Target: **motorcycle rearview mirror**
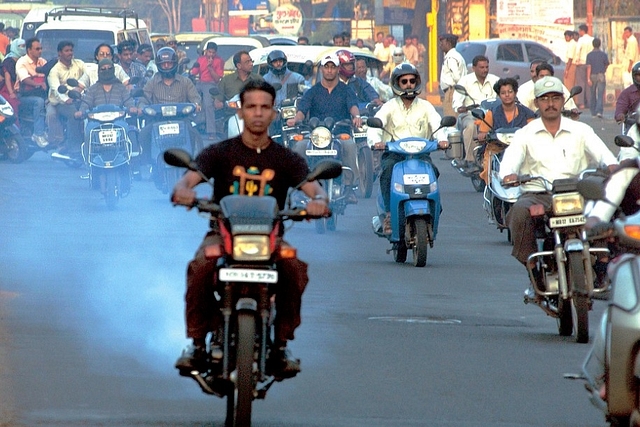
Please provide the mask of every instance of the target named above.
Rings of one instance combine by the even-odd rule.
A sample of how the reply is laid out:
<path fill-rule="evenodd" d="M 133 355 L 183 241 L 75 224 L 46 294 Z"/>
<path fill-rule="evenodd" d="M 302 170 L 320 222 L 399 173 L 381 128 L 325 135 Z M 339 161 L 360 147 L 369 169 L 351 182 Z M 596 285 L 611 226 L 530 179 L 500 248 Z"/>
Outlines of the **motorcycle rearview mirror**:
<path fill-rule="evenodd" d="M 218 96 L 220 93 L 219 89 L 216 87 L 211 87 L 209 90 L 209 94 L 212 96 Z"/>
<path fill-rule="evenodd" d="M 467 91 L 465 87 L 461 85 L 456 84 L 454 87 L 455 91 L 460 93 L 466 96 L 469 96 Z"/>
<path fill-rule="evenodd" d="M 191 170 L 197 170 L 197 168 L 191 157 L 189 153 L 184 150 L 176 148 L 172 148 L 165 151 L 163 155 L 164 161 L 171 166 L 187 168 Z"/>
<path fill-rule="evenodd" d="M 67 85 L 73 87 L 78 87 L 79 85 L 79 84 L 78 80 L 73 78 L 68 78 L 66 82 Z"/>
<path fill-rule="evenodd" d="M 63 94 L 67 93 L 69 89 L 68 89 L 66 85 L 61 85 L 57 88 L 57 92 L 61 94 Z"/>
<path fill-rule="evenodd" d="M 484 121 L 485 117 L 485 114 L 483 110 L 481 109 L 473 109 L 471 112 L 472 116 L 477 119 Z"/>
<path fill-rule="evenodd" d="M 444 116 L 443 118 L 442 116 L 440 127 L 451 127 L 456 125 L 457 121 L 456 117 L 452 116 Z"/>
<path fill-rule="evenodd" d="M 325 160 L 318 163 L 309 174 L 305 180 L 295 188 L 300 189 L 306 182 L 310 182 L 318 180 L 331 179 L 336 178 L 341 175 L 342 171 L 342 163 L 334 160 Z"/>
<path fill-rule="evenodd" d="M 138 84 L 141 80 L 142 79 L 138 76 L 133 76 L 135 77 L 130 78 L 129 83 L 129 85 L 134 85 Z"/>
<path fill-rule="evenodd" d="M 196 61 L 193 65 L 192 68 L 200 68 L 200 63 Z"/>
<path fill-rule="evenodd" d="M 520 75 L 518 74 L 517 74 L 513 76 L 513 80 L 514 79 L 517 81 L 521 80 L 520 79 Z"/>
<path fill-rule="evenodd" d="M 366 122 L 367 126 L 373 128 L 378 128 L 382 129 L 383 128 L 383 124 L 381 120 L 381 119 L 374 117 L 369 117 Z"/>
<path fill-rule="evenodd" d="M 313 117 L 309 119 L 309 125 L 312 129 L 313 128 L 317 127 L 320 123 L 320 122 L 319 118 L 315 117 Z"/>
<path fill-rule="evenodd" d="M 569 98 L 571 98 L 581 93 L 582 93 L 583 89 L 581 86 L 575 86 L 570 89 L 570 94 Z"/>
<path fill-rule="evenodd" d="M 586 199 L 593 200 L 605 200 L 604 183 L 604 178 L 599 176 L 587 176 L 576 183 L 577 189 L 580 194 Z"/>
<path fill-rule="evenodd" d="M 145 97 L 144 91 L 142 88 L 138 88 L 131 93 L 131 97 L 138 98 Z"/>

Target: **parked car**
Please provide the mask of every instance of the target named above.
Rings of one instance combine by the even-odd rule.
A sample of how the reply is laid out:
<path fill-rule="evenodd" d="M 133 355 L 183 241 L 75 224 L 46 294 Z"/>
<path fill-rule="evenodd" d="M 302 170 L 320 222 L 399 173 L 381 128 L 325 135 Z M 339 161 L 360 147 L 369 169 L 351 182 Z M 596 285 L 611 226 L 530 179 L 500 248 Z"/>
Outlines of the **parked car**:
<path fill-rule="evenodd" d="M 556 77 L 563 79 L 565 63 L 548 48 L 538 42 L 527 40 L 489 39 L 460 42 L 456 45 L 456 49 L 466 61 L 469 72 L 471 72 L 473 58 L 478 55 L 485 55 L 489 60 L 489 72 L 500 77 L 510 77 L 519 76 L 522 83 L 530 79 L 529 64 L 535 59 L 543 59 L 554 67 Z"/>

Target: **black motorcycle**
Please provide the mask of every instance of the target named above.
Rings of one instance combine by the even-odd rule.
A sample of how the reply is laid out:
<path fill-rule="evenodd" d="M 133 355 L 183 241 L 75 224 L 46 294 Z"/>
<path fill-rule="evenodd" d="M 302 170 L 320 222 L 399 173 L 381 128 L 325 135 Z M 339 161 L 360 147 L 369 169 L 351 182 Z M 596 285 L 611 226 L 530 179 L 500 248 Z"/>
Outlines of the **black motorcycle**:
<path fill-rule="evenodd" d="M 270 298 L 269 286 L 278 282 L 277 260 L 296 257 L 296 249 L 278 244 L 277 231 L 286 220 L 298 221 L 313 218 L 303 209 L 278 210 L 276 199 L 270 196 L 252 197 L 241 195 L 230 195 L 222 198 L 219 205 L 205 199 L 198 199 L 194 205 L 197 210 L 211 215 L 228 239 L 220 249 L 221 255 L 216 274 L 220 296 L 220 309 L 223 321 L 217 336 L 220 346 L 209 343 L 209 356 L 204 371 L 180 372 L 185 376 L 193 378 L 205 393 L 227 398 L 226 427 L 250 426 L 253 399 L 264 399 L 269 388 L 276 382 L 284 379 L 270 367 L 269 361 L 273 330 L 274 299 Z M 319 164 L 297 188 L 310 181 L 336 178 L 343 170 L 338 162 L 327 161 Z M 169 149 L 164 154 L 164 161 L 171 166 L 186 168 L 201 174 L 187 152 L 179 149 Z"/>
<path fill-rule="evenodd" d="M 20 163 L 28 159 L 35 152 L 25 140 L 22 136 L 20 130 L 16 124 L 16 118 L 15 113 L 11 105 L 7 102 L 5 98 L 0 95 L 0 155 L 13 163 Z"/>

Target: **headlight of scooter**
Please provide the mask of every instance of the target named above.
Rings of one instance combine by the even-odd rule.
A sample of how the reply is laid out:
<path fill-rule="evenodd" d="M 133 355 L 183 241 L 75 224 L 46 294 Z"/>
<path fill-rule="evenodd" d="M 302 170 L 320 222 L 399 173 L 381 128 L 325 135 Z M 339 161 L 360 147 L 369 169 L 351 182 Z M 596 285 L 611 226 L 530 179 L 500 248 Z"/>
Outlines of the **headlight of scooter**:
<path fill-rule="evenodd" d="M 422 151 L 425 147 L 427 142 L 415 140 L 410 140 L 408 141 L 404 141 L 399 144 L 402 149 L 408 153 L 416 153 Z"/>
<path fill-rule="evenodd" d="M 240 261 L 266 261 L 271 257 L 269 236 L 261 235 L 236 235 L 233 239 L 233 259 Z"/>
<path fill-rule="evenodd" d="M 181 112 L 184 115 L 188 115 L 193 113 L 195 109 L 196 108 L 192 105 L 188 105 L 184 107 L 183 108 Z"/>
<path fill-rule="evenodd" d="M 145 107 L 143 110 L 144 114 L 150 116 L 155 116 L 157 113 L 155 109 L 151 107 Z"/>
<path fill-rule="evenodd" d="M 165 105 L 161 106 L 161 111 L 162 115 L 166 117 L 169 116 L 176 116 L 177 114 L 177 106 L 175 105 Z"/>
<path fill-rule="evenodd" d="M 502 143 L 506 145 L 510 145 L 514 135 L 514 133 L 496 133 L 496 138 Z"/>
<path fill-rule="evenodd" d="M 125 116 L 125 113 L 121 111 L 116 111 L 112 112 L 89 113 L 87 118 L 94 120 L 104 122 L 109 122 Z"/>
<path fill-rule="evenodd" d="M 332 138 L 331 132 L 325 127 L 320 126 L 315 128 L 311 133 L 310 138 L 313 145 L 318 148 L 324 148 L 328 146 L 331 142 Z"/>
<path fill-rule="evenodd" d="M 584 209 L 584 199 L 579 193 L 575 192 L 567 193 L 553 195 L 552 200 L 552 205 L 554 216 L 560 216 L 578 214 L 583 213 Z"/>

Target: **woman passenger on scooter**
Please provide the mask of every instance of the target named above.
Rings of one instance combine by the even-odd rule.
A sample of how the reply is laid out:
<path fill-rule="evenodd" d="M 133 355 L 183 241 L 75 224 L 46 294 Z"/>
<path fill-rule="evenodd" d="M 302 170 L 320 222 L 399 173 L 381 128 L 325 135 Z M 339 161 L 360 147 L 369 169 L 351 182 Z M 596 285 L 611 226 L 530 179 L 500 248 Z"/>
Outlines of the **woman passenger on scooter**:
<path fill-rule="evenodd" d="M 512 78 L 500 78 L 493 87 L 501 102 L 493 105 L 485 114 L 484 121 L 479 120 L 478 137 L 478 141 L 486 142 L 489 131 L 501 128 L 521 128 L 536 117 L 533 111 L 516 101 L 518 89 L 518 81 Z M 496 144 L 485 144 L 483 158 L 483 169 L 479 176 L 489 185 L 488 171 L 491 158 L 494 154 L 504 151 L 505 147 L 501 147 Z"/>

